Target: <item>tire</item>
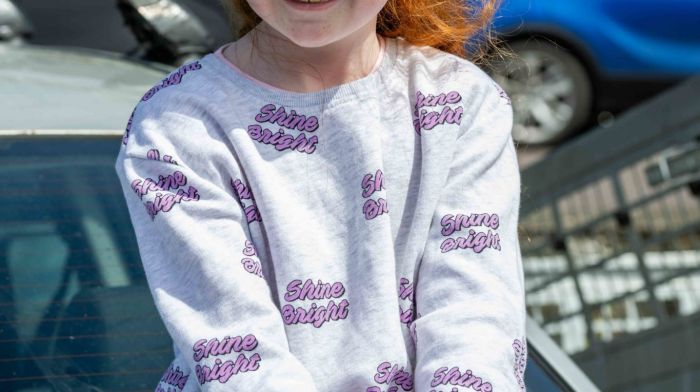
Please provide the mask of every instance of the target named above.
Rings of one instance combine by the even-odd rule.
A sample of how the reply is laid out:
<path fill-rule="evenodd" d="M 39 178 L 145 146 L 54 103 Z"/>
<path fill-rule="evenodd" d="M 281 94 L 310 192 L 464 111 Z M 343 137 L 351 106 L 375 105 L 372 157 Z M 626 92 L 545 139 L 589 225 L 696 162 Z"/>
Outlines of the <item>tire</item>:
<path fill-rule="evenodd" d="M 581 129 L 590 120 L 593 98 L 591 78 L 582 63 L 572 53 L 550 41 L 539 39 L 530 39 L 511 42 L 510 49 L 513 53 L 513 58 L 493 63 L 491 67 L 491 76 L 509 95 L 513 104 L 514 117 L 513 138 L 522 144 L 552 144 L 562 141 Z"/>

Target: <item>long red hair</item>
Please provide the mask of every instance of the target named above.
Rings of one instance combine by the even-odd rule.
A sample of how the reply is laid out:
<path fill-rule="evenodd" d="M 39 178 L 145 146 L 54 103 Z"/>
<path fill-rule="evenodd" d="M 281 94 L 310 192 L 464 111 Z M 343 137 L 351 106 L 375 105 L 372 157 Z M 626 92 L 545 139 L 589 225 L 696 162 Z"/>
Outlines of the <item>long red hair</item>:
<path fill-rule="evenodd" d="M 383 36 L 392 38 L 401 37 L 410 43 L 419 46 L 431 46 L 449 53 L 476 61 L 480 59 L 488 52 L 493 41 L 490 30 L 491 21 L 501 0 L 389 0 L 378 15 L 377 32 Z M 250 8 L 246 0 L 221 0 L 223 5 L 229 10 L 232 26 L 237 26 L 239 36 L 244 35 L 256 26 L 262 19 Z"/>

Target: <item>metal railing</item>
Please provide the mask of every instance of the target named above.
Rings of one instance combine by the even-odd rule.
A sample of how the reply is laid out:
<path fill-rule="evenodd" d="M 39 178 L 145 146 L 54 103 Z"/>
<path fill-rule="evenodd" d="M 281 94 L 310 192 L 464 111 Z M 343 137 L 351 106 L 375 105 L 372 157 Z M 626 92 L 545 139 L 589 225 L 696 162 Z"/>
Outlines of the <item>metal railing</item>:
<path fill-rule="evenodd" d="M 523 189 L 519 229 L 525 270 L 528 312 L 567 353 L 572 354 L 589 350 L 618 338 L 662 325 L 673 319 L 690 315 L 700 311 L 700 101 L 700 77 L 695 77 L 625 113 L 610 127 L 596 129 L 561 147 L 542 160 L 522 171 Z"/>

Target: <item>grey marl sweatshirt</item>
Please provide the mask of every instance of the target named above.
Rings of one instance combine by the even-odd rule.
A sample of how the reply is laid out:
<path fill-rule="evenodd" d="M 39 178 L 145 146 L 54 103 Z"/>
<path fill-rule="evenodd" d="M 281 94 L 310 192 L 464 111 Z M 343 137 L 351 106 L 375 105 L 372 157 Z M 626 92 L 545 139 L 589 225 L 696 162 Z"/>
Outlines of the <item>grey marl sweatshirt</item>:
<path fill-rule="evenodd" d="M 368 76 L 318 92 L 300 93 L 282 90 L 252 79 L 220 55 L 223 47 L 175 70 L 145 94 L 130 116 L 115 167 L 121 182 L 154 301 L 174 343 L 174 359 L 155 388 L 160 391 L 436 391 L 522 391 L 526 358 L 524 284 L 517 230 L 521 181 L 511 134 L 512 112 L 508 96 L 483 72 L 469 61 L 433 48 L 415 46 L 402 39 L 383 38 L 382 53 Z"/>

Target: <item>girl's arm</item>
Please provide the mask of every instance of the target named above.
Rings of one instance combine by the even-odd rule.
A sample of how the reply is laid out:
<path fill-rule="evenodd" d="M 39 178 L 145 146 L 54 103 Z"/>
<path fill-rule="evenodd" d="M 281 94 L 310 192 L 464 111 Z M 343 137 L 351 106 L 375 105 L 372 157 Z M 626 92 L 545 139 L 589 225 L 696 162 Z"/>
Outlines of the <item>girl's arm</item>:
<path fill-rule="evenodd" d="M 466 118 L 466 128 L 457 139 L 449 173 L 433 217 L 427 243 L 418 273 L 416 289 L 416 308 L 419 318 L 414 322 L 417 360 L 415 372 L 416 392 L 515 391 L 524 390 L 523 381 L 526 360 L 524 282 L 517 230 L 520 194 L 520 176 L 513 141 L 511 137 L 512 113 L 508 98 L 488 79 L 472 103 L 479 106 L 474 115 Z"/>
<path fill-rule="evenodd" d="M 255 214 L 245 211 L 230 181 L 242 177 L 229 143 L 216 124 L 206 123 L 206 117 L 196 107 L 185 104 L 173 105 L 175 110 L 156 100 L 138 105 L 130 122 L 130 128 L 118 156 L 115 167 L 124 192 L 147 278 L 155 303 L 180 355 L 173 363 L 178 364 L 161 383 L 162 389 L 169 390 L 168 380 L 187 390 L 224 391 L 316 391 L 311 375 L 290 351 L 279 310 L 273 302 L 270 289 L 260 271 L 260 260 L 247 225 L 258 224 Z"/>

